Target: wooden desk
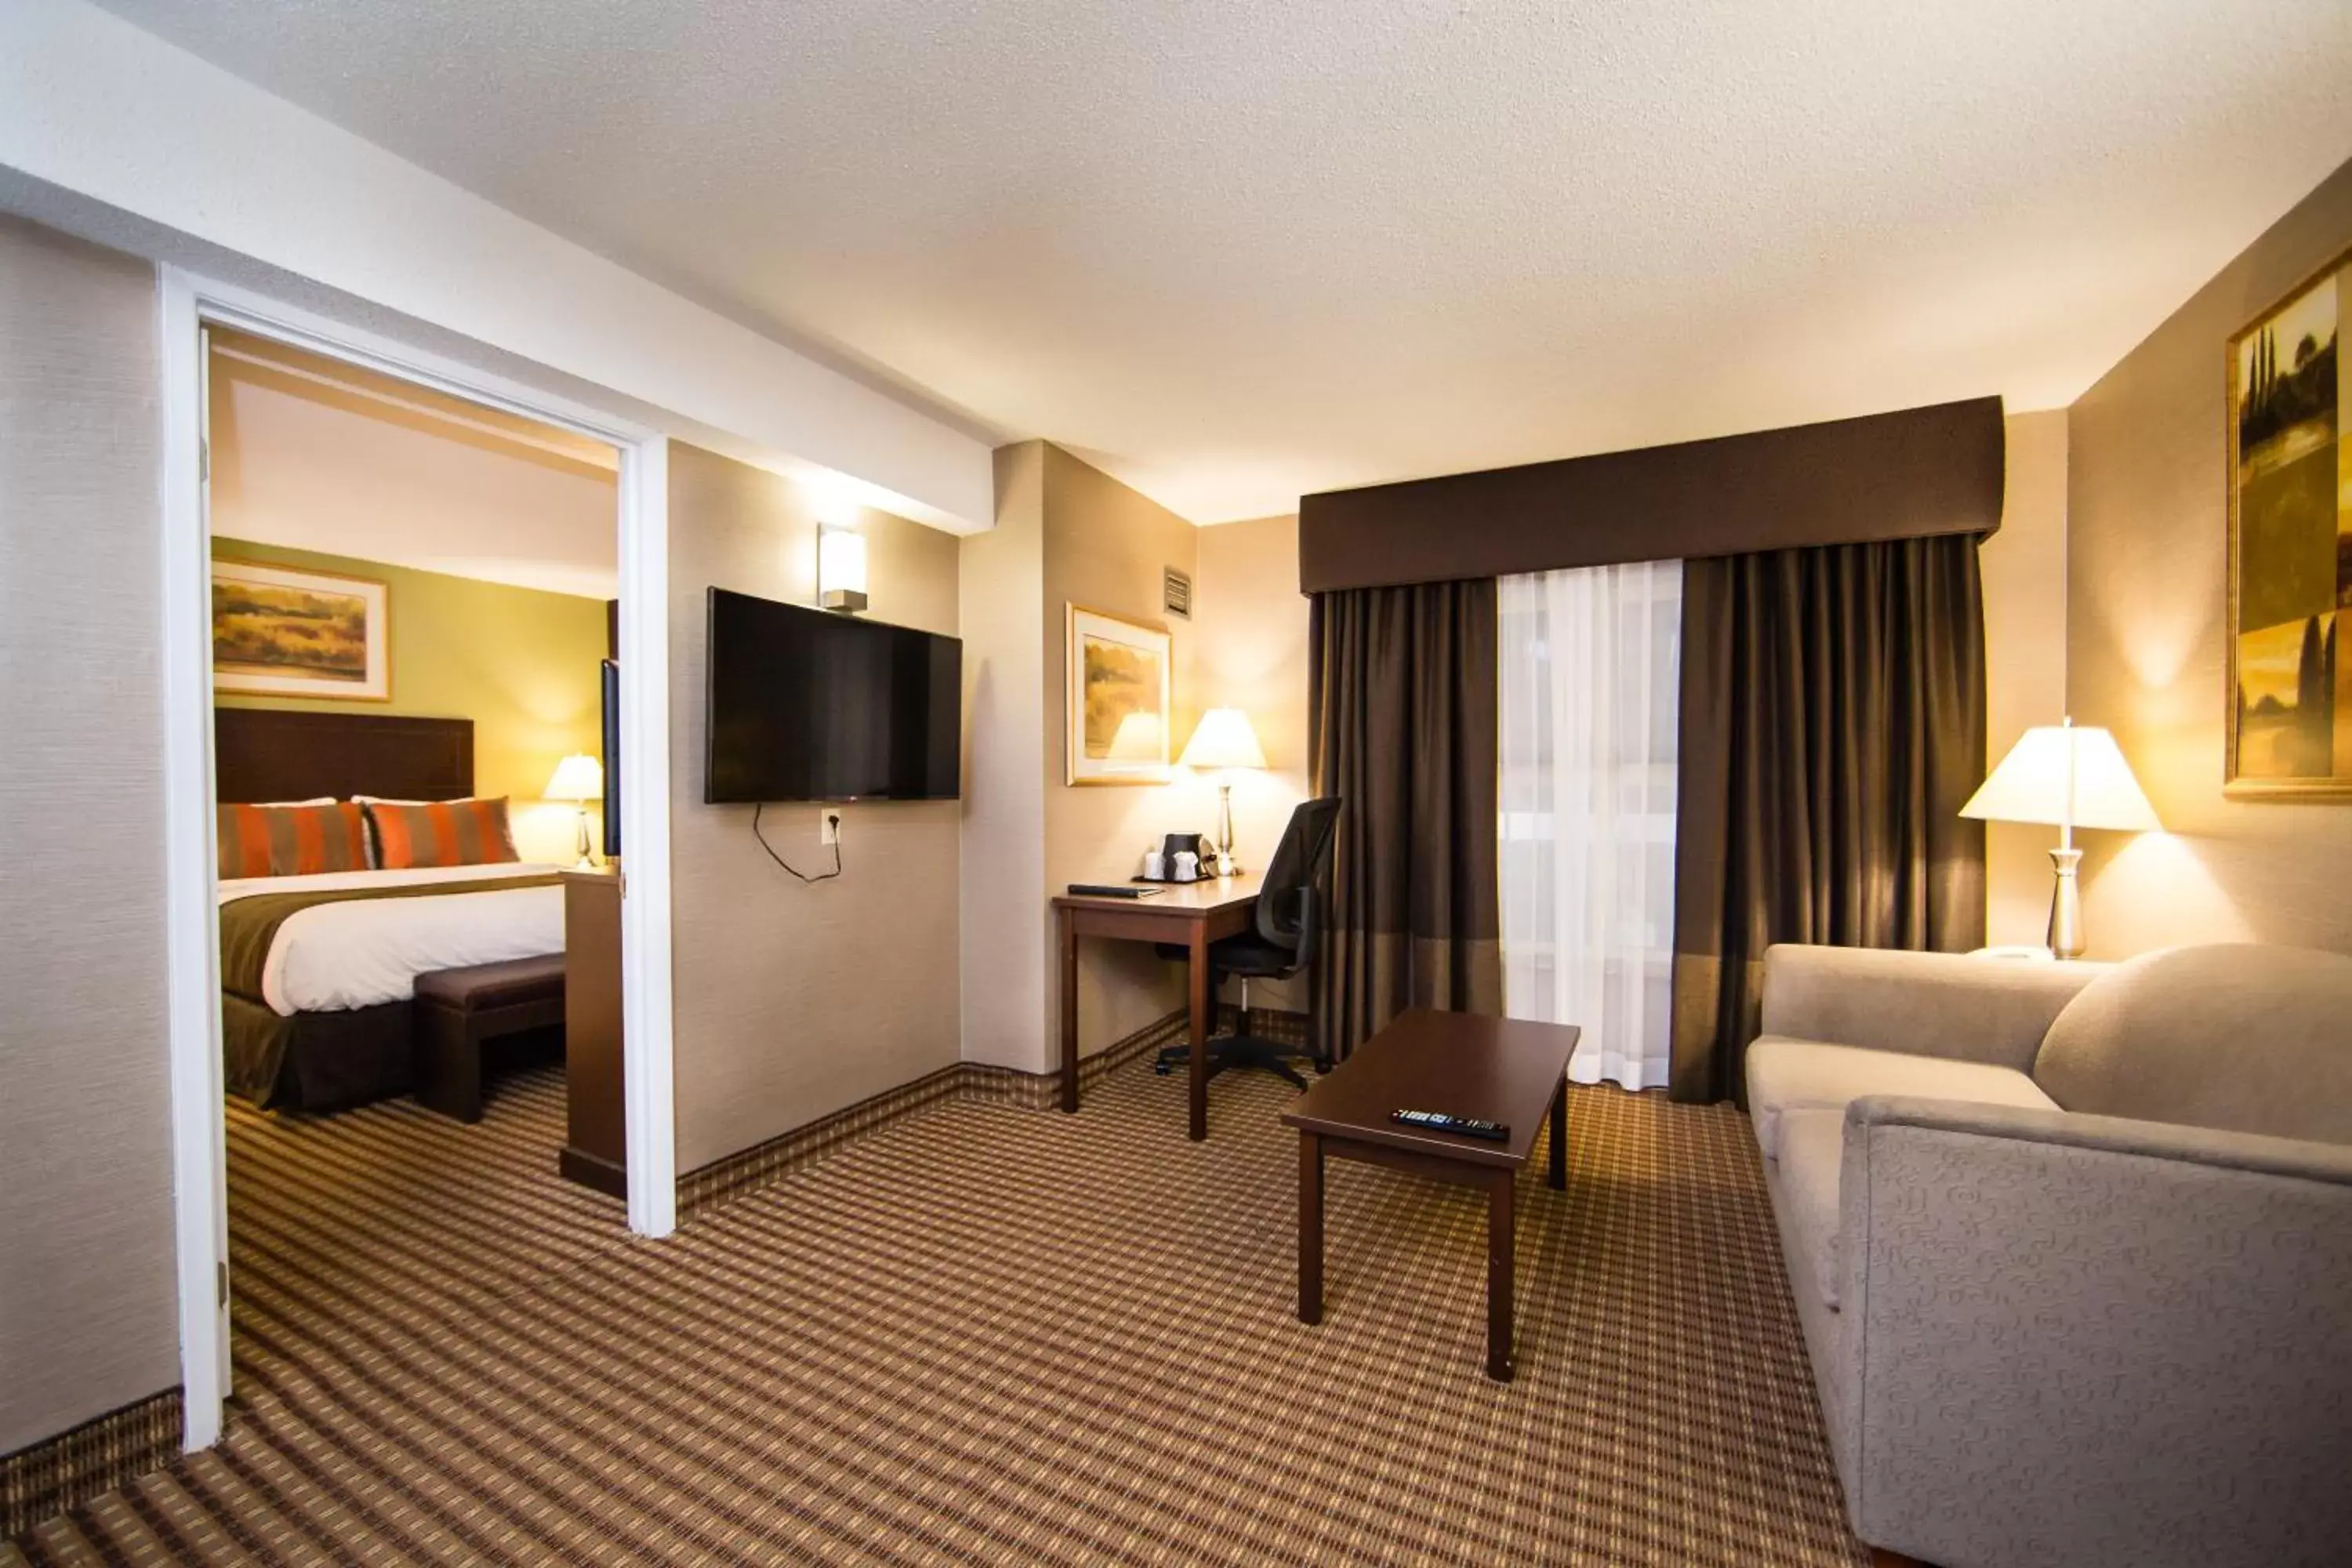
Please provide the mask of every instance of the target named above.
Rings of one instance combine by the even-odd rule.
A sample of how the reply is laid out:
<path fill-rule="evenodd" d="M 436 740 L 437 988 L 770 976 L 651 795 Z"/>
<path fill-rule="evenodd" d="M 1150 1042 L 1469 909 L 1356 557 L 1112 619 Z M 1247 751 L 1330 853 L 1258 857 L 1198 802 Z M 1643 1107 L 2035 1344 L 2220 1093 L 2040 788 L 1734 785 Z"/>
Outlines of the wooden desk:
<path fill-rule="evenodd" d="M 1216 998 L 1210 994 L 1206 952 L 1208 944 L 1252 927 L 1261 877 L 1246 873 L 1234 877 L 1161 888 L 1157 896 L 1139 900 L 1062 895 L 1051 900 L 1057 915 L 1060 956 L 1061 1110 L 1075 1113 L 1078 1106 L 1077 942 L 1082 936 L 1180 944 L 1189 949 L 1189 1137 L 1196 1142 L 1206 1138 L 1207 1042 Z"/>
<path fill-rule="evenodd" d="M 1549 1184 L 1565 1187 L 1565 1073 L 1580 1032 L 1573 1026 L 1414 1009 L 1401 1016 L 1311 1087 L 1281 1119 L 1300 1131 L 1297 1315 L 1304 1323 L 1319 1323 L 1322 1310 L 1324 1163 L 1327 1155 L 1381 1164 L 1482 1189 L 1487 1195 L 1488 1289 L 1487 1376 L 1507 1383 L 1513 1375 L 1516 1175 L 1531 1155 L 1539 1124 L 1549 1121 Z M 1390 1120 L 1398 1110 L 1429 1110 L 1503 1123 L 1510 1135 L 1498 1142 L 1404 1127 Z"/>

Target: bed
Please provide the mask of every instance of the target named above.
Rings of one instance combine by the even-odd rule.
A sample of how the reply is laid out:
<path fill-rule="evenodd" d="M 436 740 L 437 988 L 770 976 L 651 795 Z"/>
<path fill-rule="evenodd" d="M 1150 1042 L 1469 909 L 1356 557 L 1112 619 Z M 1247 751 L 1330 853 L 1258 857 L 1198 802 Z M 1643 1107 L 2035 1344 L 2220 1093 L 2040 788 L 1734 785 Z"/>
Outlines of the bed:
<path fill-rule="evenodd" d="M 563 952 L 563 897 L 558 867 L 503 861 L 496 864 L 223 879 L 219 882 L 225 1077 L 230 1090 L 259 1106 L 321 1111 L 406 1093 L 414 1085 L 412 1001 L 419 973 Z M 456 800 L 473 792 L 472 723 L 465 720 L 220 708 L 215 714 L 217 797 L 225 805 L 375 795 L 394 800 Z"/>

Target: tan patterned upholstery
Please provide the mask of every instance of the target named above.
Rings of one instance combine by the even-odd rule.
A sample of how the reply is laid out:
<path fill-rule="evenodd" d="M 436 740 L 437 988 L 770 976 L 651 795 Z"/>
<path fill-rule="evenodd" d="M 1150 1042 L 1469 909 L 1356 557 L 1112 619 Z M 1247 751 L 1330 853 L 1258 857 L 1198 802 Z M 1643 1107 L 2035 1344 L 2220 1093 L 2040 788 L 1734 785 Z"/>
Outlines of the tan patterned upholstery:
<path fill-rule="evenodd" d="M 2034 1078 L 2067 1110 L 2285 1137 L 2352 1143 L 2352 956 L 2276 946 L 2228 944 L 2169 950 L 2136 957 L 2094 983 L 2057 1017 L 2033 1066 Z"/>
<path fill-rule="evenodd" d="M 2326 1131 L 2349 1126 L 2352 958 L 2243 947 L 2176 951 L 2116 967 L 2025 965 L 1908 953 L 1780 947 L 1768 960 L 1765 1016 L 1779 1026 L 1850 1026 L 1861 1040 L 1760 1042 L 1748 1058 L 1769 1187 L 1853 1526 L 1871 1544 L 1955 1568 L 1982 1564 L 2116 1563 L 2256 1568 L 2339 1562 L 2352 1517 L 2352 1321 L 2336 1306 L 2352 1297 L 2352 1142 L 2263 1136 L 2246 1128 Z M 2030 1057 L 2040 1089 L 2014 1070 L 2019 1029 L 2061 989 L 2071 994 Z M 1909 1037 L 1933 1040 L 1935 1056 L 1905 1059 L 1889 1047 Z"/>

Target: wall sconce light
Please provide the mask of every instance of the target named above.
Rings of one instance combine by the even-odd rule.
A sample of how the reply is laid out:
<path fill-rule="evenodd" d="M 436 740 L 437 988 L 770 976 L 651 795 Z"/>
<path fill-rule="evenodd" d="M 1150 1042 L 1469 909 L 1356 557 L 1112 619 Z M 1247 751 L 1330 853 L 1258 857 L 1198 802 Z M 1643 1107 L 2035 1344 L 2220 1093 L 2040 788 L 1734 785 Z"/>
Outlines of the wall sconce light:
<path fill-rule="evenodd" d="M 817 574 L 818 602 L 824 609 L 854 615 L 868 607 L 866 540 L 856 529 L 834 525 L 819 526 Z"/>

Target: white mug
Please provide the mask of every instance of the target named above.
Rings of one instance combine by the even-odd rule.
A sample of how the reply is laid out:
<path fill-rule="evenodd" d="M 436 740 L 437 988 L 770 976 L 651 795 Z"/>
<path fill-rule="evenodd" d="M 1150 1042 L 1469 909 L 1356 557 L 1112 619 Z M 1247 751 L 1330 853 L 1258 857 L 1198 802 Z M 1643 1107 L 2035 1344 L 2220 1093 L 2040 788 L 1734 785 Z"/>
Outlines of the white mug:
<path fill-rule="evenodd" d="M 1141 864 L 1141 876 L 1148 880 L 1166 880 L 1165 858 L 1159 850 L 1149 850 L 1143 855 Z"/>
<path fill-rule="evenodd" d="M 1197 879 L 1199 859 L 1197 855 L 1190 851 L 1179 851 L 1172 858 L 1171 879 L 1181 882 L 1188 882 Z"/>

